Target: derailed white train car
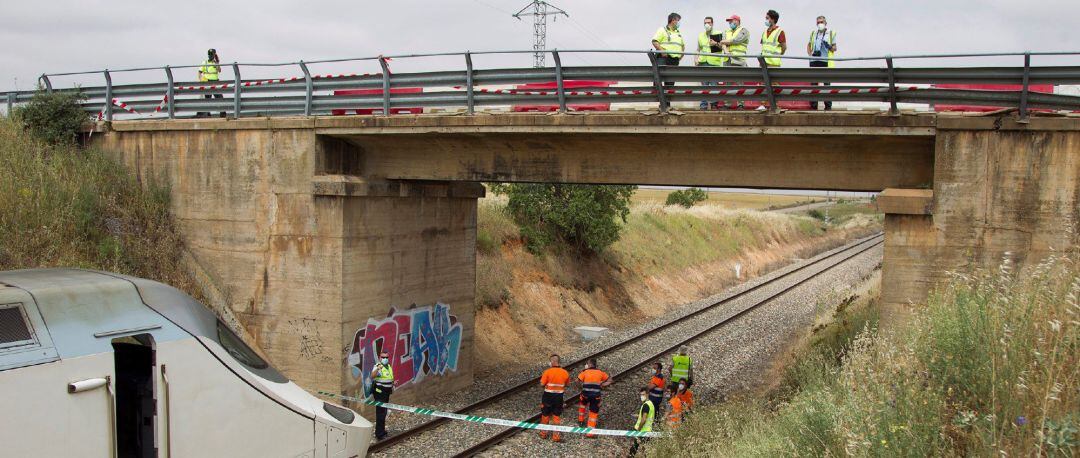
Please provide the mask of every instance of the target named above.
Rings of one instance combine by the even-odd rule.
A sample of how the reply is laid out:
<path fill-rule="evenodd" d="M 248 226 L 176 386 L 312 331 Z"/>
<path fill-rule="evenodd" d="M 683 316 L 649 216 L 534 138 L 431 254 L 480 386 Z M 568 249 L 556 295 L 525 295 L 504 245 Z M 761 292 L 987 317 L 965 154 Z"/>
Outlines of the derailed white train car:
<path fill-rule="evenodd" d="M 159 457 L 355 457 L 365 455 L 371 436 L 371 424 L 349 409 L 323 402 L 283 377 L 202 305 L 180 291 L 157 282 L 108 273 L 73 269 L 43 269 L 0 272 L 0 404 L 4 411 L 0 425 L 2 456 Z"/>

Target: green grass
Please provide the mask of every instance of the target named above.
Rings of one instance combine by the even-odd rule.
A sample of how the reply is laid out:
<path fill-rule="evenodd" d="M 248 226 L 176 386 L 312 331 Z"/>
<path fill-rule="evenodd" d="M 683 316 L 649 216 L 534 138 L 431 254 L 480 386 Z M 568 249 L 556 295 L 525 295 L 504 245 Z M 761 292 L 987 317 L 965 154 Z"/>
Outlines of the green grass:
<path fill-rule="evenodd" d="M 178 263 L 183 244 L 169 212 L 169 189 L 149 183 L 142 185 L 123 167 L 96 149 L 83 150 L 72 146 L 50 146 L 33 138 L 9 120 L 0 120 L 0 231 L 3 237 L 0 247 L 0 270 L 41 267 L 75 267 L 111 271 L 159 280 L 192 293 L 196 293 L 191 277 Z"/>
<path fill-rule="evenodd" d="M 933 293 L 926 306 L 918 306 L 907 323 L 895 330 L 875 332 L 873 326 L 853 338 L 851 328 L 822 335 L 786 376 L 786 388 L 767 397 L 745 399 L 701 410 L 670 437 L 652 443 L 649 453 L 654 456 L 866 456 L 1075 456 L 1079 451 L 1077 428 L 1080 423 L 1080 305 L 1080 253 L 1074 248 L 1019 276 L 1004 265 L 1000 272 L 957 276 L 956 282 Z M 877 320 L 871 314 L 858 319 L 871 325 Z"/>

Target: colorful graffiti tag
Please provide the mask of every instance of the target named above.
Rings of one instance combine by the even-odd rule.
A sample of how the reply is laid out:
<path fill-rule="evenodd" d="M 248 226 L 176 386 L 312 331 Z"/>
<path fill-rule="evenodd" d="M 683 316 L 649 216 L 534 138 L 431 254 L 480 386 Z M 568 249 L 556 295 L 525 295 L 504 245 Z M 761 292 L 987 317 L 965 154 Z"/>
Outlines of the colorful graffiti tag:
<path fill-rule="evenodd" d="M 355 381 L 363 381 L 362 386 L 369 386 L 371 373 L 380 350 L 388 351 L 395 376 L 395 386 L 399 387 L 411 383 L 419 383 L 427 376 L 440 376 L 457 370 L 462 336 L 462 327 L 455 316 L 450 314 L 449 305 L 437 303 L 433 306 L 414 307 L 406 310 L 391 309 L 385 319 L 371 319 L 355 333 L 347 358 L 350 373 Z"/>

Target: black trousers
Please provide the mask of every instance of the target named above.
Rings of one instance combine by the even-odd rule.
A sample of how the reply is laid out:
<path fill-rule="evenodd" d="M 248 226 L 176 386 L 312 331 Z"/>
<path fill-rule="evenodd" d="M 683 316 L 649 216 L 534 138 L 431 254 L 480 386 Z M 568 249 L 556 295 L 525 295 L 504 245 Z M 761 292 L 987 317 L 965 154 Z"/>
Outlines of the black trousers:
<path fill-rule="evenodd" d="M 679 58 L 664 55 L 658 57 L 658 65 L 665 66 L 678 66 L 680 62 Z M 674 86 L 675 82 L 674 81 L 664 82 L 664 86 Z"/>
<path fill-rule="evenodd" d="M 204 97 L 206 99 L 223 99 L 223 94 L 205 94 Z M 200 112 L 195 116 L 200 117 L 209 117 L 211 113 L 207 112 Z M 222 118 L 226 117 L 226 112 L 220 112 L 219 114 Z"/>
<path fill-rule="evenodd" d="M 375 438 L 380 439 L 387 435 L 385 428 L 385 421 L 388 409 L 381 407 L 376 407 Z M 390 395 L 392 390 L 380 387 L 377 385 L 373 387 L 373 400 L 381 402 L 390 402 Z"/>
<path fill-rule="evenodd" d="M 813 68 L 828 68 L 828 61 L 813 61 L 813 60 L 809 62 L 809 66 Z M 818 101 L 811 101 L 810 105 L 812 110 L 817 110 L 818 106 Z M 825 101 L 825 110 L 831 110 L 832 106 L 832 101 Z M 820 83 L 828 87 L 831 83 Z M 813 83 L 813 85 L 818 85 L 818 83 Z"/>
<path fill-rule="evenodd" d="M 542 401 L 541 414 L 547 416 L 561 416 L 562 414 L 564 402 L 564 398 L 562 393 L 554 393 L 544 392 L 542 396 Z"/>

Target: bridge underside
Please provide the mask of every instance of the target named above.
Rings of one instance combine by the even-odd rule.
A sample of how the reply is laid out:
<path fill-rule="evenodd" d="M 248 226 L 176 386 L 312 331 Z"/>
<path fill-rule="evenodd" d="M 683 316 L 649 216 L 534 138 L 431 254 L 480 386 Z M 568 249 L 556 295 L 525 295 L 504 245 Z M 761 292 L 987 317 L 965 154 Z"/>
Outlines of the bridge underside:
<path fill-rule="evenodd" d="M 636 113 L 576 116 L 498 115 L 464 117 L 374 118 L 316 119 L 316 134 L 351 145 L 354 158 L 344 161 L 362 176 L 396 180 L 421 180 L 670 185 L 867 191 L 876 192 L 889 188 L 930 187 L 933 177 L 934 116 L 901 116 L 789 114 L 773 118 L 749 113 L 646 116 Z"/>

